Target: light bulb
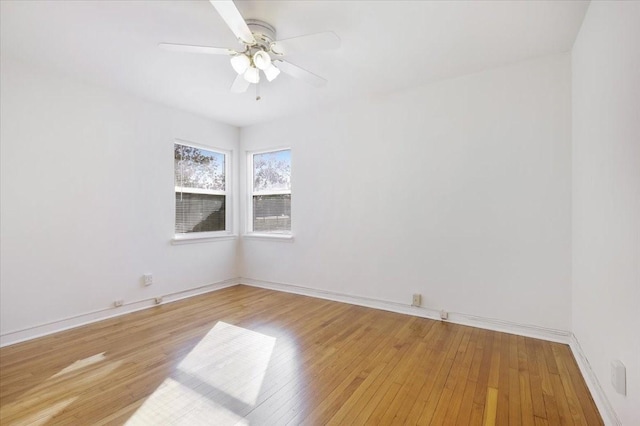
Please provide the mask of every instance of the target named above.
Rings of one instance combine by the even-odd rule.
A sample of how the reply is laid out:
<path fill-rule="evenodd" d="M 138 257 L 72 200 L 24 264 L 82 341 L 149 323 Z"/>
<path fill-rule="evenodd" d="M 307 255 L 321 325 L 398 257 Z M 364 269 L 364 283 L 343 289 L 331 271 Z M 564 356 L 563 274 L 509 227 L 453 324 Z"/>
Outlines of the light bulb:
<path fill-rule="evenodd" d="M 254 64 L 258 69 L 263 70 L 267 69 L 271 63 L 271 59 L 268 53 L 264 51 L 260 50 L 255 53 L 254 54 L 252 59 Z"/>
<path fill-rule="evenodd" d="M 260 77 L 260 73 L 258 69 L 253 67 L 249 67 L 244 74 L 244 79 L 250 83 L 256 84 L 259 83 Z"/>
<path fill-rule="evenodd" d="M 273 81 L 280 73 L 280 71 L 272 62 L 269 67 L 267 67 L 264 71 L 266 77 L 269 82 Z"/>
<path fill-rule="evenodd" d="M 247 69 L 250 65 L 250 59 L 244 54 L 239 54 L 232 57 L 230 61 L 233 68 L 238 74 L 243 74 Z"/>

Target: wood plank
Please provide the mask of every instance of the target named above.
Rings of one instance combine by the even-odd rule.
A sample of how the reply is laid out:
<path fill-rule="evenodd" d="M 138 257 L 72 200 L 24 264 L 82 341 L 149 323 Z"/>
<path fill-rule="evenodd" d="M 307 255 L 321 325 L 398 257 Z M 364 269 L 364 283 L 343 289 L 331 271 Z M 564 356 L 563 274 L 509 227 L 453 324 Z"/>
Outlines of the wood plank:
<path fill-rule="evenodd" d="M 537 355 L 534 344 L 535 340 L 533 339 L 523 339 L 524 347 L 519 347 L 518 349 L 519 353 L 525 352 L 528 358 L 527 366 L 529 371 L 531 396 L 534 416 L 541 419 L 546 419 L 546 413 L 542 390 L 542 380 L 540 372 L 540 365 L 538 362 Z"/>
<path fill-rule="evenodd" d="M 487 391 L 487 398 L 485 406 L 485 415 L 483 425 L 488 426 L 494 426 L 496 423 L 497 410 L 498 396 L 498 389 L 491 387 L 489 387 Z"/>
<path fill-rule="evenodd" d="M 521 409 L 519 373 L 520 365 L 518 354 L 517 340 L 518 336 L 510 335 L 509 338 L 509 369 L 508 373 L 509 387 L 509 413 L 508 417 L 509 425 L 521 425 L 523 422 L 523 416 L 524 414 Z"/>
<path fill-rule="evenodd" d="M 473 408 L 474 400 L 480 368 L 488 334 L 483 330 L 476 330 L 478 336 L 475 350 L 474 351 L 473 358 L 467 378 L 464 393 L 462 397 L 462 401 L 456 421 L 456 424 L 471 424 L 471 416 Z"/>
<path fill-rule="evenodd" d="M 432 423 L 449 424 L 454 425 L 460 414 L 461 408 L 463 404 L 465 391 L 470 381 L 463 378 L 468 378 L 471 367 L 472 361 L 475 355 L 475 350 L 478 340 L 478 329 L 470 329 L 469 339 L 463 351 L 460 351 L 462 344 L 459 348 L 459 351 L 463 356 L 460 370 L 457 370 L 458 374 L 455 378 L 451 377 L 447 380 L 451 382 L 452 390 L 451 397 L 448 404 L 442 404 L 445 400 L 441 398 L 433 418 Z M 472 396 L 469 400 L 472 401 Z"/>
<path fill-rule="evenodd" d="M 519 379 L 520 403 L 522 414 L 522 424 L 526 426 L 533 426 L 535 423 L 532 397 L 531 390 L 529 368 L 529 358 L 526 350 L 524 337 L 520 336 L 517 336 L 517 346 Z"/>
<path fill-rule="evenodd" d="M 500 362 L 498 383 L 498 401 L 496 411 L 496 423 L 503 425 L 509 424 L 509 405 L 513 397 L 510 398 L 509 381 L 509 361 L 510 347 L 514 336 L 503 333 L 500 348 Z"/>
<path fill-rule="evenodd" d="M 465 333 L 461 342 L 458 347 L 455 359 L 444 386 L 444 389 L 431 416 L 430 423 L 443 425 L 446 424 L 453 424 L 453 421 L 457 418 L 462 401 L 463 390 L 466 385 L 464 378 L 468 377 L 468 372 L 471 364 L 471 360 L 474 354 L 475 342 L 472 338 L 474 330 L 469 328 Z"/>
<path fill-rule="evenodd" d="M 410 424 L 422 422 L 422 424 L 428 424 L 431 416 L 443 390 L 446 381 L 454 361 L 453 354 L 457 353 L 457 348 L 462 338 L 463 328 L 458 328 L 450 342 L 449 346 L 439 353 L 439 360 L 437 368 L 432 380 L 425 382 L 425 386 L 421 389 L 420 395 L 407 417 L 406 422 Z"/>
<path fill-rule="evenodd" d="M 479 424 L 483 420 L 487 388 L 489 383 L 489 377 L 491 368 L 491 364 L 494 356 L 492 348 L 493 346 L 493 341 L 497 334 L 491 333 L 487 333 L 486 345 L 484 351 L 480 369 L 474 395 L 474 400 L 472 408 L 472 412 L 470 418 L 470 424 Z"/>
<path fill-rule="evenodd" d="M 429 380 L 429 373 L 431 367 L 435 362 L 436 358 L 433 354 L 433 349 L 430 347 L 429 342 L 435 340 L 440 332 L 445 332 L 444 328 L 439 326 L 439 323 L 433 323 L 437 326 L 433 326 L 430 331 L 419 343 L 419 352 L 421 356 L 412 360 L 407 363 L 407 368 L 411 369 L 412 374 L 406 377 L 403 382 L 397 382 L 402 385 L 396 396 L 386 410 L 381 419 L 381 424 L 403 423 L 410 409 L 417 399 L 417 397 L 425 382 Z"/>

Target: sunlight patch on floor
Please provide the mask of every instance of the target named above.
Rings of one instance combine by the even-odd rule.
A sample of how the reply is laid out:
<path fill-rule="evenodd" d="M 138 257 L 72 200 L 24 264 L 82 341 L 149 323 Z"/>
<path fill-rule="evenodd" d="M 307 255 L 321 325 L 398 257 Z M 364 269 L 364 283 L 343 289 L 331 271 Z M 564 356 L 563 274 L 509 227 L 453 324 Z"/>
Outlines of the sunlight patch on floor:
<path fill-rule="evenodd" d="M 171 378 L 167 378 L 155 392 L 148 398 L 140 409 L 127 421 L 126 425 L 238 425 L 249 425 L 246 421 L 239 415 L 210 399 L 196 390 L 190 388 Z"/>
<path fill-rule="evenodd" d="M 61 370 L 57 373 L 50 378 L 58 377 L 63 375 L 97 363 L 106 359 L 104 352 L 98 354 L 79 360 Z"/>
<path fill-rule="evenodd" d="M 76 400 L 79 396 L 75 396 L 52 404 L 33 414 L 16 422 L 9 423 L 15 426 L 22 425 L 38 426 L 47 424 L 55 415 L 59 413 Z"/>
<path fill-rule="evenodd" d="M 38 413 L 50 413 L 49 418 L 59 413 L 99 380 L 107 376 L 121 365 L 123 361 L 116 361 L 107 363 L 98 367 L 89 368 L 75 375 L 70 375 L 58 373 L 24 393 L 16 400 L 3 405 L 0 417 L 0 424 L 4 425 L 6 419 L 18 416 L 26 411 L 38 410 Z M 58 387 L 64 384 L 66 386 L 64 394 L 58 394 Z M 69 395 L 77 395 L 71 398 L 61 399 Z M 82 367 L 93 366 L 95 361 Z M 79 371 L 81 367 L 77 367 L 74 371 Z M 39 410 L 41 406 L 45 408 Z"/>
<path fill-rule="evenodd" d="M 218 322 L 202 339 L 182 361 L 175 370 L 145 402 L 128 421 L 128 425 L 157 424 L 209 424 L 223 425 L 249 424 L 243 418 L 256 404 L 275 344 L 276 338 L 222 322 Z"/>

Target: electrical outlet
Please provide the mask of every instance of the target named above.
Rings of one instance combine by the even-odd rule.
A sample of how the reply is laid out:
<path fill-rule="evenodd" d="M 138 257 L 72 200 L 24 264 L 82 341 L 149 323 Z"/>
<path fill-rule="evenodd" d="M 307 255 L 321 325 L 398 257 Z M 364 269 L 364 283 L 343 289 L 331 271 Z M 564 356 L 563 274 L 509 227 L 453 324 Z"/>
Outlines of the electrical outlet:
<path fill-rule="evenodd" d="M 153 278 L 152 274 L 148 273 L 143 275 L 143 280 L 144 286 L 149 286 L 153 284 Z"/>
<path fill-rule="evenodd" d="M 416 306 L 417 307 L 421 306 L 421 295 L 419 294 L 413 294 L 412 301 L 412 306 Z"/>
<path fill-rule="evenodd" d="M 611 381 L 614 388 L 617 392 L 623 395 L 626 395 L 626 368 L 622 362 L 618 360 L 614 360 L 611 364 Z"/>
<path fill-rule="evenodd" d="M 443 320 L 447 320 L 448 318 L 448 312 L 444 310 L 441 310 L 440 313 L 440 319 Z"/>
<path fill-rule="evenodd" d="M 123 306 L 124 302 L 125 301 L 121 299 L 119 300 L 115 300 L 113 303 L 114 307 L 119 307 Z"/>
<path fill-rule="evenodd" d="M 154 301 L 156 305 L 157 304 L 161 304 L 163 301 L 163 297 L 155 297 Z"/>

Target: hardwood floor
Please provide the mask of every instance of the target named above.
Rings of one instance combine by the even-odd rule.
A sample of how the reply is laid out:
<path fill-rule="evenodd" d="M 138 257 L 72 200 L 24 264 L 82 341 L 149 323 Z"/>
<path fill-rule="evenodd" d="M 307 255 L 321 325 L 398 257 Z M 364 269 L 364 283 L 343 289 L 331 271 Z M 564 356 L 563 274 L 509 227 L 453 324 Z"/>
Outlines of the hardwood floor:
<path fill-rule="evenodd" d="M 566 345 L 323 300 L 243 286 L 238 286 L 161 306 L 0 349 L 0 425 L 37 424 L 199 424 L 308 425 L 411 424 L 453 425 L 482 424 L 520 425 L 603 424 L 570 350 Z"/>

